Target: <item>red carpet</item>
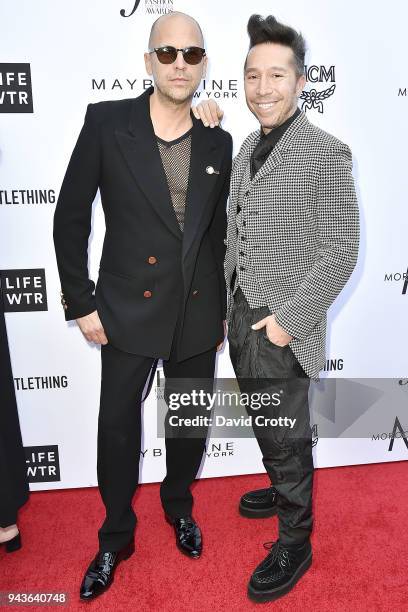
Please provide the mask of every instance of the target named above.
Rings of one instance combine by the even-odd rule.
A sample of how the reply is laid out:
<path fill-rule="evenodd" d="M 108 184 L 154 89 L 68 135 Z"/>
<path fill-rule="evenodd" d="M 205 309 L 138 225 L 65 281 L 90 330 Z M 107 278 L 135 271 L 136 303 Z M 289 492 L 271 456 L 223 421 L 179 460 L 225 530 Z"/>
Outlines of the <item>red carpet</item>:
<path fill-rule="evenodd" d="M 261 543 L 276 538 L 277 528 L 276 518 L 248 521 L 237 514 L 237 500 L 246 489 L 267 486 L 267 477 L 263 475 L 211 479 L 199 481 L 193 489 L 196 501 L 194 515 L 202 527 L 205 549 L 201 560 L 189 560 L 176 550 L 172 528 L 163 520 L 157 485 L 141 485 L 134 501 L 139 520 L 136 532 L 136 554 L 119 566 L 112 589 L 93 602 L 81 603 L 78 599 L 78 589 L 83 572 L 97 548 L 97 530 L 104 517 L 103 506 L 96 488 L 31 493 L 31 499 L 21 511 L 19 524 L 24 545 L 20 551 L 8 555 L 1 546 L 0 559 L 0 591 L 68 592 L 69 606 L 51 606 L 56 610 L 132 610 L 166 612 L 243 611 L 270 608 L 279 611 L 301 612 L 408 611 L 408 462 L 391 463 L 315 470 L 315 527 L 312 540 L 314 553 L 313 566 L 291 593 L 276 602 L 255 605 L 246 598 L 246 586 L 250 573 L 266 553 Z M 43 606 L 18 606 L 18 610 L 41 610 Z"/>

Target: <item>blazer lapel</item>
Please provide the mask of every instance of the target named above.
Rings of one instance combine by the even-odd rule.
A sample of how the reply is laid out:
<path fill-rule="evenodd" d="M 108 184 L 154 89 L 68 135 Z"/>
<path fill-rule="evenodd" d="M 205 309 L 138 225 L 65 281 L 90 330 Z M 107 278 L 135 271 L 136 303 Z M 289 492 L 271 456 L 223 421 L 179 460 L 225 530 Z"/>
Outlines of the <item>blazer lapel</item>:
<path fill-rule="evenodd" d="M 283 135 L 278 141 L 265 162 L 255 175 L 251 183 L 254 184 L 265 176 L 273 172 L 277 167 L 281 165 L 285 157 L 285 152 L 291 148 L 296 141 L 298 131 L 304 127 L 308 121 L 304 113 L 302 111 L 288 128 Z"/>
<path fill-rule="evenodd" d="M 243 180 L 243 176 L 247 171 L 247 169 L 251 155 L 256 145 L 259 131 L 250 134 L 245 148 L 240 150 L 233 162 L 233 169 L 231 175 L 229 202 L 229 216 L 232 212 L 236 213 L 239 190 Z"/>
<path fill-rule="evenodd" d="M 168 186 L 150 116 L 149 98 L 154 88 L 150 88 L 132 102 L 128 131 L 126 133 L 119 130 L 115 130 L 116 139 L 125 160 L 135 180 L 159 216 L 173 234 L 182 240 L 182 236 L 172 204 Z"/>
<path fill-rule="evenodd" d="M 282 152 L 278 146 L 279 141 L 275 146 L 262 166 L 252 179 L 252 184 L 254 184 L 265 176 L 269 174 L 283 162 L 283 156 Z"/>
<path fill-rule="evenodd" d="M 201 121 L 192 116 L 193 123 L 189 180 L 186 201 L 182 255 L 185 258 L 196 237 L 203 215 L 218 178 L 221 171 L 221 164 L 224 152 L 224 148 L 217 143 L 212 132 L 211 128 L 205 128 Z M 212 167 L 216 172 L 212 173 L 207 172 L 208 167 Z"/>

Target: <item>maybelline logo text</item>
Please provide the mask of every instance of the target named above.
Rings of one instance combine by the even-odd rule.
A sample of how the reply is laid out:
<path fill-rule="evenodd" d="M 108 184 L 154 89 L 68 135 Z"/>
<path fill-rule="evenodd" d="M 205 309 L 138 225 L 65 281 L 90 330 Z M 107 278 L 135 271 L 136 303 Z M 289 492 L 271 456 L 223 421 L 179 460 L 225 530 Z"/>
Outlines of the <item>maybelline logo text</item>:
<path fill-rule="evenodd" d="M 238 79 L 220 79 L 203 79 L 199 90 L 194 93 L 194 98 L 211 98 L 236 99 L 238 96 Z M 104 91 L 108 90 L 133 91 L 145 90 L 153 86 L 153 80 L 148 78 L 122 78 L 116 77 L 109 79 L 104 77 L 100 78 L 92 78 L 91 85 L 92 90 Z"/>
<path fill-rule="evenodd" d="M 161 448 L 153 448 L 151 449 L 147 449 L 141 450 L 141 455 L 144 459 L 147 456 L 152 456 L 153 458 L 162 456 L 163 452 Z"/>
<path fill-rule="evenodd" d="M 205 448 L 205 453 L 207 457 L 220 458 L 234 455 L 234 441 L 223 442 L 215 443 L 208 443 Z"/>

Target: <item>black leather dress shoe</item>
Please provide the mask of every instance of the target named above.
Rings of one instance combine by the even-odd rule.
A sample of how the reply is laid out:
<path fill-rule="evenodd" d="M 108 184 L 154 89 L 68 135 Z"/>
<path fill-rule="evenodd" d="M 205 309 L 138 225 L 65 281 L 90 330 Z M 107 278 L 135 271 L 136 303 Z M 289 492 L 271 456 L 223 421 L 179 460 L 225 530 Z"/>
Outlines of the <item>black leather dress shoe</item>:
<path fill-rule="evenodd" d="M 166 515 L 166 519 L 174 528 L 177 546 L 181 552 L 194 559 L 199 558 L 202 552 L 202 535 L 200 529 L 192 517 L 188 516 L 181 518 L 174 519 Z"/>
<path fill-rule="evenodd" d="M 297 582 L 306 572 L 312 564 L 312 552 L 311 545 L 309 540 L 299 546 L 288 546 L 281 544 L 279 540 L 271 543 L 266 543 L 264 546 L 271 549 L 271 551 L 264 560 L 255 570 L 250 580 L 248 587 L 248 597 L 254 601 L 261 602 L 272 601 L 286 594 L 294 587 Z"/>
<path fill-rule="evenodd" d="M 113 581 L 115 571 L 120 561 L 127 559 L 134 553 L 135 548 L 133 538 L 129 544 L 119 551 L 113 552 L 98 552 L 89 566 L 83 579 L 80 589 L 80 599 L 85 601 L 93 599 L 107 590 Z"/>
<path fill-rule="evenodd" d="M 276 514 L 277 510 L 277 502 L 278 492 L 272 485 L 268 488 L 260 489 L 248 492 L 241 497 L 239 507 L 239 514 L 248 518 L 263 518 L 270 517 Z"/>

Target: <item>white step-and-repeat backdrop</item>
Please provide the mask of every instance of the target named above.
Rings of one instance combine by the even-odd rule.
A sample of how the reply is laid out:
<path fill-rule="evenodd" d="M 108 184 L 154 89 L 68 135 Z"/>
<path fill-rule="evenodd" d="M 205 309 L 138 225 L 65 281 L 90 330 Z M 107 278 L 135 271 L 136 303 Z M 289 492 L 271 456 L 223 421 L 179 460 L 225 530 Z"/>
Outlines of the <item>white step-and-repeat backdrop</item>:
<path fill-rule="evenodd" d="M 347 393 L 333 386 L 324 394 L 325 378 L 312 392 L 317 400 L 312 411 L 316 467 L 408 459 L 408 446 L 404 437 L 408 422 L 407 235 L 407 97 L 406 28 L 408 9 L 399 0 L 353 2 L 349 0 L 278 0 L 274 2 L 159 0 L 72 0 L 68 2 L 17 0 L 0 4 L 0 77 L 0 266 L 5 293 L 6 317 L 21 426 L 32 490 L 96 485 L 96 435 L 100 382 L 100 349 L 86 343 L 75 323 L 65 323 L 59 295 L 60 288 L 52 241 L 52 219 L 60 185 L 89 102 L 138 96 L 151 83 L 144 71 L 143 56 L 152 22 L 165 11 L 178 10 L 192 14 L 202 25 L 210 61 L 208 74 L 196 99 L 216 98 L 225 110 L 224 128 L 232 132 L 235 152 L 256 123 L 246 106 L 243 90 L 243 64 L 248 45 L 246 25 L 251 13 L 270 14 L 302 31 L 308 43 L 306 70 L 308 81 L 301 104 L 312 122 L 349 144 L 354 154 L 354 170 L 361 213 L 362 235 L 359 262 L 347 286 L 329 312 L 328 360 L 322 377 L 354 379 Z M 257 444 L 253 439 L 209 438 L 201 477 L 262 472 L 263 468 Z M 156 434 L 156 402 L 154 388 L 144 406 L 141 482 L 160 481 L 164 474 L 164 440 Z M 90 240 L 90 273 L 95 282 L 105 227 L 99 197 L 94 202 L 93 230 Z M 227 347 L 218 358 L 217 377 L 234 377 Z M 332 438 L 318 432 L 321 424 L 324 431 L 336 431 Z"/>

